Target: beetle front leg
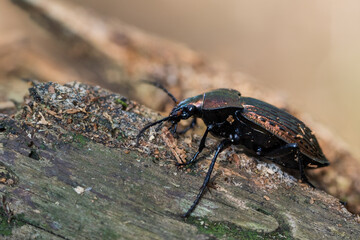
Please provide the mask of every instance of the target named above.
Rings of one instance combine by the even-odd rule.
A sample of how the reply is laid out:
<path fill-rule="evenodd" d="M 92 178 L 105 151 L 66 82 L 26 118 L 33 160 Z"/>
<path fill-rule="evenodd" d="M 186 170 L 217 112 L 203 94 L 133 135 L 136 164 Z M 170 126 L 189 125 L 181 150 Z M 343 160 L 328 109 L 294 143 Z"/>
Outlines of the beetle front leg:
<path fill-rule="evenodd" d="M 217 158 L 220 152 L 230 145 L 231 145 L 231 140 L 227 139 L 223 139 L 217 147 L 215 154 L 210 165 L 206 176 L 198 194 L 195 200 L 189 209 L 183 216 L 185 218 L 186 218 L 193 212 L 200 200 L 202 196 L 203 195 L 208 183 L 209 183 L 210 177 L 212 172 Z"/>
<path fill-rule="evenodd" d="M 176 163 L 177 166 L 182 166 L 191 164 L 195 162 L 197 157 L 202 151 L 205 146 L 205 142 L 209 131 L 211 128 L 211 126 L 208 126 L 206 129 L 206 130 L 201 140 L 198 150 L 194 156 L 191 160 L 186 162 L 187 163 Z"/>
<path fill-rule="evenodd" d="M 188 127 L 187 127 L 183 130 L 177 133 L 180 134 L 178 135 L 184 134 L 189 130 L 193 128 L 195 128 L 193 127 L 197 124 L 196 120 L 197 122 L 197 118 L 195 116 L 192 121 Z"/>
<path fill-rule="evenodd" d="M 168 129 L 173 136 L 175 136 L 177 128 L 177 122 L 173 122 L 172 124 Z"/>

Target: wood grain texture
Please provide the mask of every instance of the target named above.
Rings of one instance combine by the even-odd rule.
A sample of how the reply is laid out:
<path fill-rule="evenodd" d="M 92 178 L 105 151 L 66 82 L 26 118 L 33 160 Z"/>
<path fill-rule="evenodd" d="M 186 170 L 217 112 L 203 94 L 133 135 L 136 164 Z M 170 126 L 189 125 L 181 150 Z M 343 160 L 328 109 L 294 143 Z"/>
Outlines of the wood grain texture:
<path fill-rule="evenodd" d="M 12 228 L 12 234 L 18 238 L 49 237 L 55 239 L 194 239 L 209 239 L 212 235 L 220 238 L 235 237 L 268 237 L 304 239 L 324 238 L 331 239 L 355 239 L 360 237 L 358 225 L 353 216 L 344 209 L 338 200 L 319 190 L 313 190 L 298 183 L 281 170 L 274 172 L 272 165 L 262 165 L 265 170 L 261 170 L 254 159 L 234 149 L 220 156 L 215 172 L 216 189 L 205 195 L 192 217 L 185 221 L 180 216 L 190 205 L 197 192 L 211 157 L 215 141 L 209 140 L 209 150 L 203 152 L 204 158 L 190 172 L 175 168 L 175 157 L 160 136 L 165 133 L 151 131 L 146 133 L 138 148 L 134 147 L 136 134 L 145 123 L 158 116 L 145 108 L 117 94 L 83 84 L 60 85 L 52 83 L 34 84 L 30 91 L 30 97 L 26 100 L 27 104 L 12 118 L 6 115 L 0 115 L 1 132 L 0 136 L 1 150 L 0 161 L 16 178 L 16 184 L 1 185 L 1 195 L 6 194 L 9 205 L 14 214 L 13 220 L 21 221 L 24 225 Z M 191 148 L 183 138 L 168 141 L 177 141 L 178 151 L 184 151 L 187 157 L 193 156 L 200 139 L 194 135 Z M 83 111 L 66 111 L 75 108 Z M 39 157 L 31 157 L 35 151 Z M 240 166 L 229 161 L 239 162 Z M 120 104 L 118 98 L 125 103 Z"/>

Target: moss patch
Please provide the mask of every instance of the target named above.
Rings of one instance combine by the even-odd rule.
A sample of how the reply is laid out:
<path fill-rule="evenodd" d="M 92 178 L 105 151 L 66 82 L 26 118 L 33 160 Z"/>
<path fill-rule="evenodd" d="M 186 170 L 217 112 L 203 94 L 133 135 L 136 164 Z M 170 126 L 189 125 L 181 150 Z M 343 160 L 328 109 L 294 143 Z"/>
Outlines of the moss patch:
<path fill-rule="evenodd" d="M 115 103 L 117 104 L 121 104 L 123 108 L 123 110 L 127 110 L 126 109 L 128 106 L 128 104 L 124 101 L 118 98 L 119 99 L 115 99 Z"/>
<path fill-rule="evenodd" d="M 78 147 L 83 148 L 90 140 L 86 137 L 80 134 L 74 134 L 73 137 L 74 143 L 75 141 L 78 145 Z"/>
<path fill-rule="evenodd" d="M 197 227 L 199 232 L 203 234 L 211 235 L 217 238 L 228 239 L 243 239 L 252 240 L 275 239 L 282 239 L 287 240 L 293 239 L 288 231 L 284 229 L 280 229 L 280 228 L 273 232 L 269 233 L 264 233 L 245 229 L 233 224 L 225 222 L 214 222 L 210 221 L 206 218 L 188 217 L 187 222 Z"/>
<path fill-rule="evenodd" d="M 25 224 L 23 220 L 22 222 L 23 216 L 23 214 L 16 215 L 11 218 L 10 222 L 9 223 L 9 219 L 3 208 L 1 206 L 0 211 L 0 236 L 11 236 L 12 234 L 12 229 L 16 227 L 20 227 L 24 225 Z"/>
<path fill-rule="evenodd" d="M 115 231 L 109 228 L 102 228 L 101 230 L 100 228 L 102 238 L 105 239 L 111 240 L 112 239 L 119 239 L 120 237 Z"/>

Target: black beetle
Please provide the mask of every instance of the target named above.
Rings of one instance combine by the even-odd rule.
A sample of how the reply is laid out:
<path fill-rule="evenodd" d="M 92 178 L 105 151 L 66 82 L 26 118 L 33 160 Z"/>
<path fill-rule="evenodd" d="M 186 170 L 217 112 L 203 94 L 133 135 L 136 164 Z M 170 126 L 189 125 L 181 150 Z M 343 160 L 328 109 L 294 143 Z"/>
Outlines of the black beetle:
<path fill-rule="evenodd" d="M 169 116 L 147 125 L 141 130 L 137 136 L 137 144 L 144 131 L 153 126 L 166 121 L 173 123 L 169 129 L 176 134 L 177 123 L 183 119 L 194 118 L 191 124 L 185 131 L 194 126 L 197 118 L 201 118 L 207 126 L 206 130 L 201 140 L 198 150 L 192 159 L 185 163 L 177 165 L 187 165 L 195 162 L 197 157 L 201 152 L 205 146 L 205 141 L 209 132 L 213 135 L 222 139 L 217 148 L 201 188 L 195 200 L 192 205 L 182 217 L 188 217 L 199 202 L 209 181 L 214 166 L 219 153 L 230 145 L 241 145 L 255 154 L 270 160 L 287 168 L 299 169 L 302 181 L 314 187 L 308 180 L 304 172 L 304 168 L 317 168 L 330 165 L 320 147 L 316 138 L 308 127 L 300 120 L 283 110 L 262 101 L 248 97 L 242 97 L 239 91 L 231 89 L 218 89 L 190 98 L 186 99 L 179 103 L 174 107 Z M 158 83 L 148 82 L 163 90 L 176 102 L 176 98 Z"/>

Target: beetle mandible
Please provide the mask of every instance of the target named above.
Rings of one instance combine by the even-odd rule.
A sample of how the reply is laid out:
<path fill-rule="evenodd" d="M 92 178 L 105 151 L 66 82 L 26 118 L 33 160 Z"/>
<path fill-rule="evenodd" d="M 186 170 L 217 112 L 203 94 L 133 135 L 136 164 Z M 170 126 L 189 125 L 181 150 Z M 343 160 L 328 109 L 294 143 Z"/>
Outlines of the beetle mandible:
<path fill-rule="evenodd" d="M 328 166 L 329 164 L 320 147 L 316 138 L 308 127 L 301 121 L 287 112 L 272 105 L 257 99 L 248 97 L 242 97 L 240 93 L 236 90 L 230 89 L 218 89 L 195 96 L 184 100 L 179 103 L 174 96 L 158 83 L 154 82 L 147 82 L 161 89 L 167 93 L 177 104 L 172 110 L 169 116 L 155 122 L 149 124 L 142 128 L 137 136 L 137 145 L 142 134 L 150 127 L 165 122 L 171 122 L 170 131 L 175 135 L 178 122 L 185 119 L 192 117 L 194 118 L 189 127 L 182 132 L 184 132 L 193 127 L 196 123 L 197 118 L 202 119 L 206 126 L 205 132 L 201 139 L 199 147 L 196 153 L 190 161 L 178 165 L 187 165 L 195 162 L 198 156 L 204 148 L 206 139 L 209 133 L 222 139 L 216 148 L 216 150 L 203 183 L 195 200 L 189 209 L 182 217 L 188 217 L 198 204 L 208 184 L 217 158 L 220 152 L 231 145 L 242 145 L 251 152 L 274 162 L 288 168 L 299 169 L 302 182 L 307 182 L 311 187 L 315 187 L 308 180 L 304 171 L 305 168 L 316 168 Z"/>

